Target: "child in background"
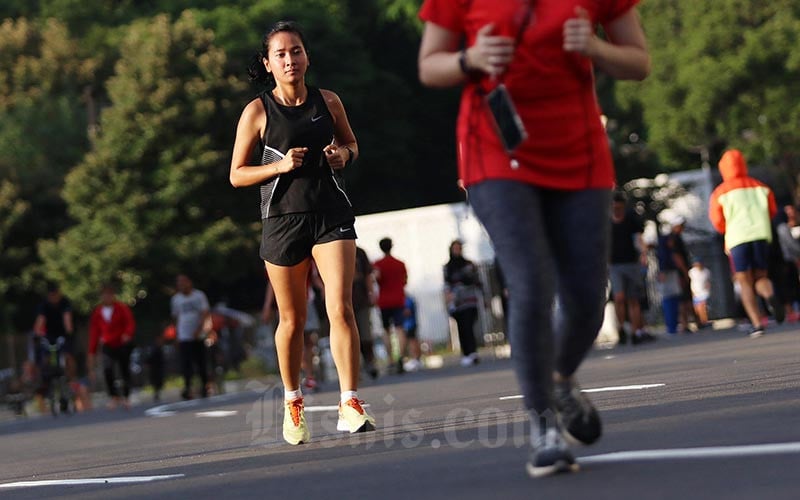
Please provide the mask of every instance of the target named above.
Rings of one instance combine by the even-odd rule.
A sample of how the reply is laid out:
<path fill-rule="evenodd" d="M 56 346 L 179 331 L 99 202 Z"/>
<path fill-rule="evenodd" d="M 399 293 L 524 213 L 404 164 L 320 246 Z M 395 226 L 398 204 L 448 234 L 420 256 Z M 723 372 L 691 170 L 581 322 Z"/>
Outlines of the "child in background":
<path fill-rule="evenodd" d="M 691 268 L 688 273 L 690 279 L 694 310 L 698 321 L 698 328 L 705 328 L 709 326 L 708 318 L 707 303 L 710 296 L 711 286 L 711 274 L 709 269 L 705 267 L 701 260 L 695 259 Z"/>

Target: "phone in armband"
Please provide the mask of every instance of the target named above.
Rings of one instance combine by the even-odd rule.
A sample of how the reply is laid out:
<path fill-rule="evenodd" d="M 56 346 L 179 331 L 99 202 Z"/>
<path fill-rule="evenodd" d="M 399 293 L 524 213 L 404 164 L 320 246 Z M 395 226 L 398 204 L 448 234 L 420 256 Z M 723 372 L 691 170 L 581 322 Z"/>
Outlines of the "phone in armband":
<path fill-rule="evenodd" d="M 508 153 L 512 153 L 528 137 L 527 132 L 521 118 L 517 112 L 508 90 L 504 84 L 499 84 L 496 88 L 489 93 L 485 98 L 489 110 L 497 133 L 503 143 L 505 149 Z"/>

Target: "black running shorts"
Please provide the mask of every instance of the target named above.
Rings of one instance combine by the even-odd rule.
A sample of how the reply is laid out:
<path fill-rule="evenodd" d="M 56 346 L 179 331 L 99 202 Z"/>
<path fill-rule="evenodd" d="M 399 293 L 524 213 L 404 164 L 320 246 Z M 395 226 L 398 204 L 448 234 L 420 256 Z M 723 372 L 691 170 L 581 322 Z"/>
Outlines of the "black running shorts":
<path fill-rule="evenodd" d="M 311 250 L 315 245 L 338 240 L 353 240 L 357 238 L 354 226 L 354 217 L 350 214 L 336 216 L 308 213 L 275 216 L 263 219 L 262 236 L 260 250 L 260 257 L 271 264 L 282 266 L 294 266 L 311 256 Z"/>

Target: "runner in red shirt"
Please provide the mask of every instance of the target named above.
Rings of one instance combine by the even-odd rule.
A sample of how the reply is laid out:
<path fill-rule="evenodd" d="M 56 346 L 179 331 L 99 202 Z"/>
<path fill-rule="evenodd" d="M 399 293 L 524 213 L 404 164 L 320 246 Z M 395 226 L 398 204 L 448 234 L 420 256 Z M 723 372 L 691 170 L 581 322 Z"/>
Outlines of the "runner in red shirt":
<path fill-rule="evenodd" d="M 597 440 L 602 432 L 598 414 L 576 384 L 574 375 L 593 342 L 601 324 L 607 277 L 610 202 L 614 171 L 594 89 L 593 66 L 620 79 L 642 79 L 648 74 L 650 63 L 634 0 L 425 0 L 419 15 L 425 23 L 419 56 L 419 79 L 427 86 L 446 87 L 464 84 L 456 133 L 460 176 L 469 193 L 470 202 L 488 232 L 507 280 L 509 295 L 509 333 L 516 371 L 533 425 L 533 447 L 527 469 L 533 477 L 578 469 L 562 438 L 562 433 L 586 445 Z M 485 97 L 503 83 L 512 103 L 502 115 Z M 497 120 L 503 130 L 515 132 L 520 141 L 502 141 L 494 125 Z M 597 25 L 602 25 L 609 41 L 596 36 Z M 556 291 L 559 299 L 558 317 L 552 315 Z"/>
<path fill-rule="evenodd" d="M 383 238 L 378 244 L 385 256 L 373 264 L 379 289 L 377 304 L 380 309 L 384 331 L 384 339 L 387 353 L 391 362 L 395 363 L 397 373 L 403 373 L 403 357 L 406 345 L 406 336 L 403 328 L 405 301 L 404 288 L 407 282 L 407 272 L 404 263 L 391 255 L 392 243 L 391 238 Z M 391 339 L 392 326 L 398 339 L 399 352 L 396 361 L 393 355 Z"/>
<path fill-rule="evenodd" d="M 115 408 L 121 403 L 125 408 L 129 408 L 129 397 L 131 384 L 130 363 L 130 358 L 133 347 L 133 340 L 135 329 L 135 320 L 129 307 L 116 299 L 114 286 L 104 285 L 101 294 L 101 302 L 91 314 L 89 328 L 89 347 L 88 366 L 90 373 L 95 365 L 94 360 L 99 346 L 102 348 L 103 363 L 106 386 L 110 399 L 108 408 Z M 115 383 L 114 368 L 117 364 L 122 380 L 122 394 L 120 395 Z"/>

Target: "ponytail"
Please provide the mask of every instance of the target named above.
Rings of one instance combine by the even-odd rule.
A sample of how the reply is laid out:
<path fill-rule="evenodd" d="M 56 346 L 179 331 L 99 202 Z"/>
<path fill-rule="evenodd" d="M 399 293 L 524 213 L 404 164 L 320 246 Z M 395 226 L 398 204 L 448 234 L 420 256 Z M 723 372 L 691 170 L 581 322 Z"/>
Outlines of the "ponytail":
<path fill-rule="evenodd" d="M 274 78 L 265 68 L 263 61 L 266 57 L 266 53 L 262 50 L 258 51 L 252 56 L 251 61 L 247 69 L 250 81 L 253 83 L 269 86 L 274 85 Z"/>

